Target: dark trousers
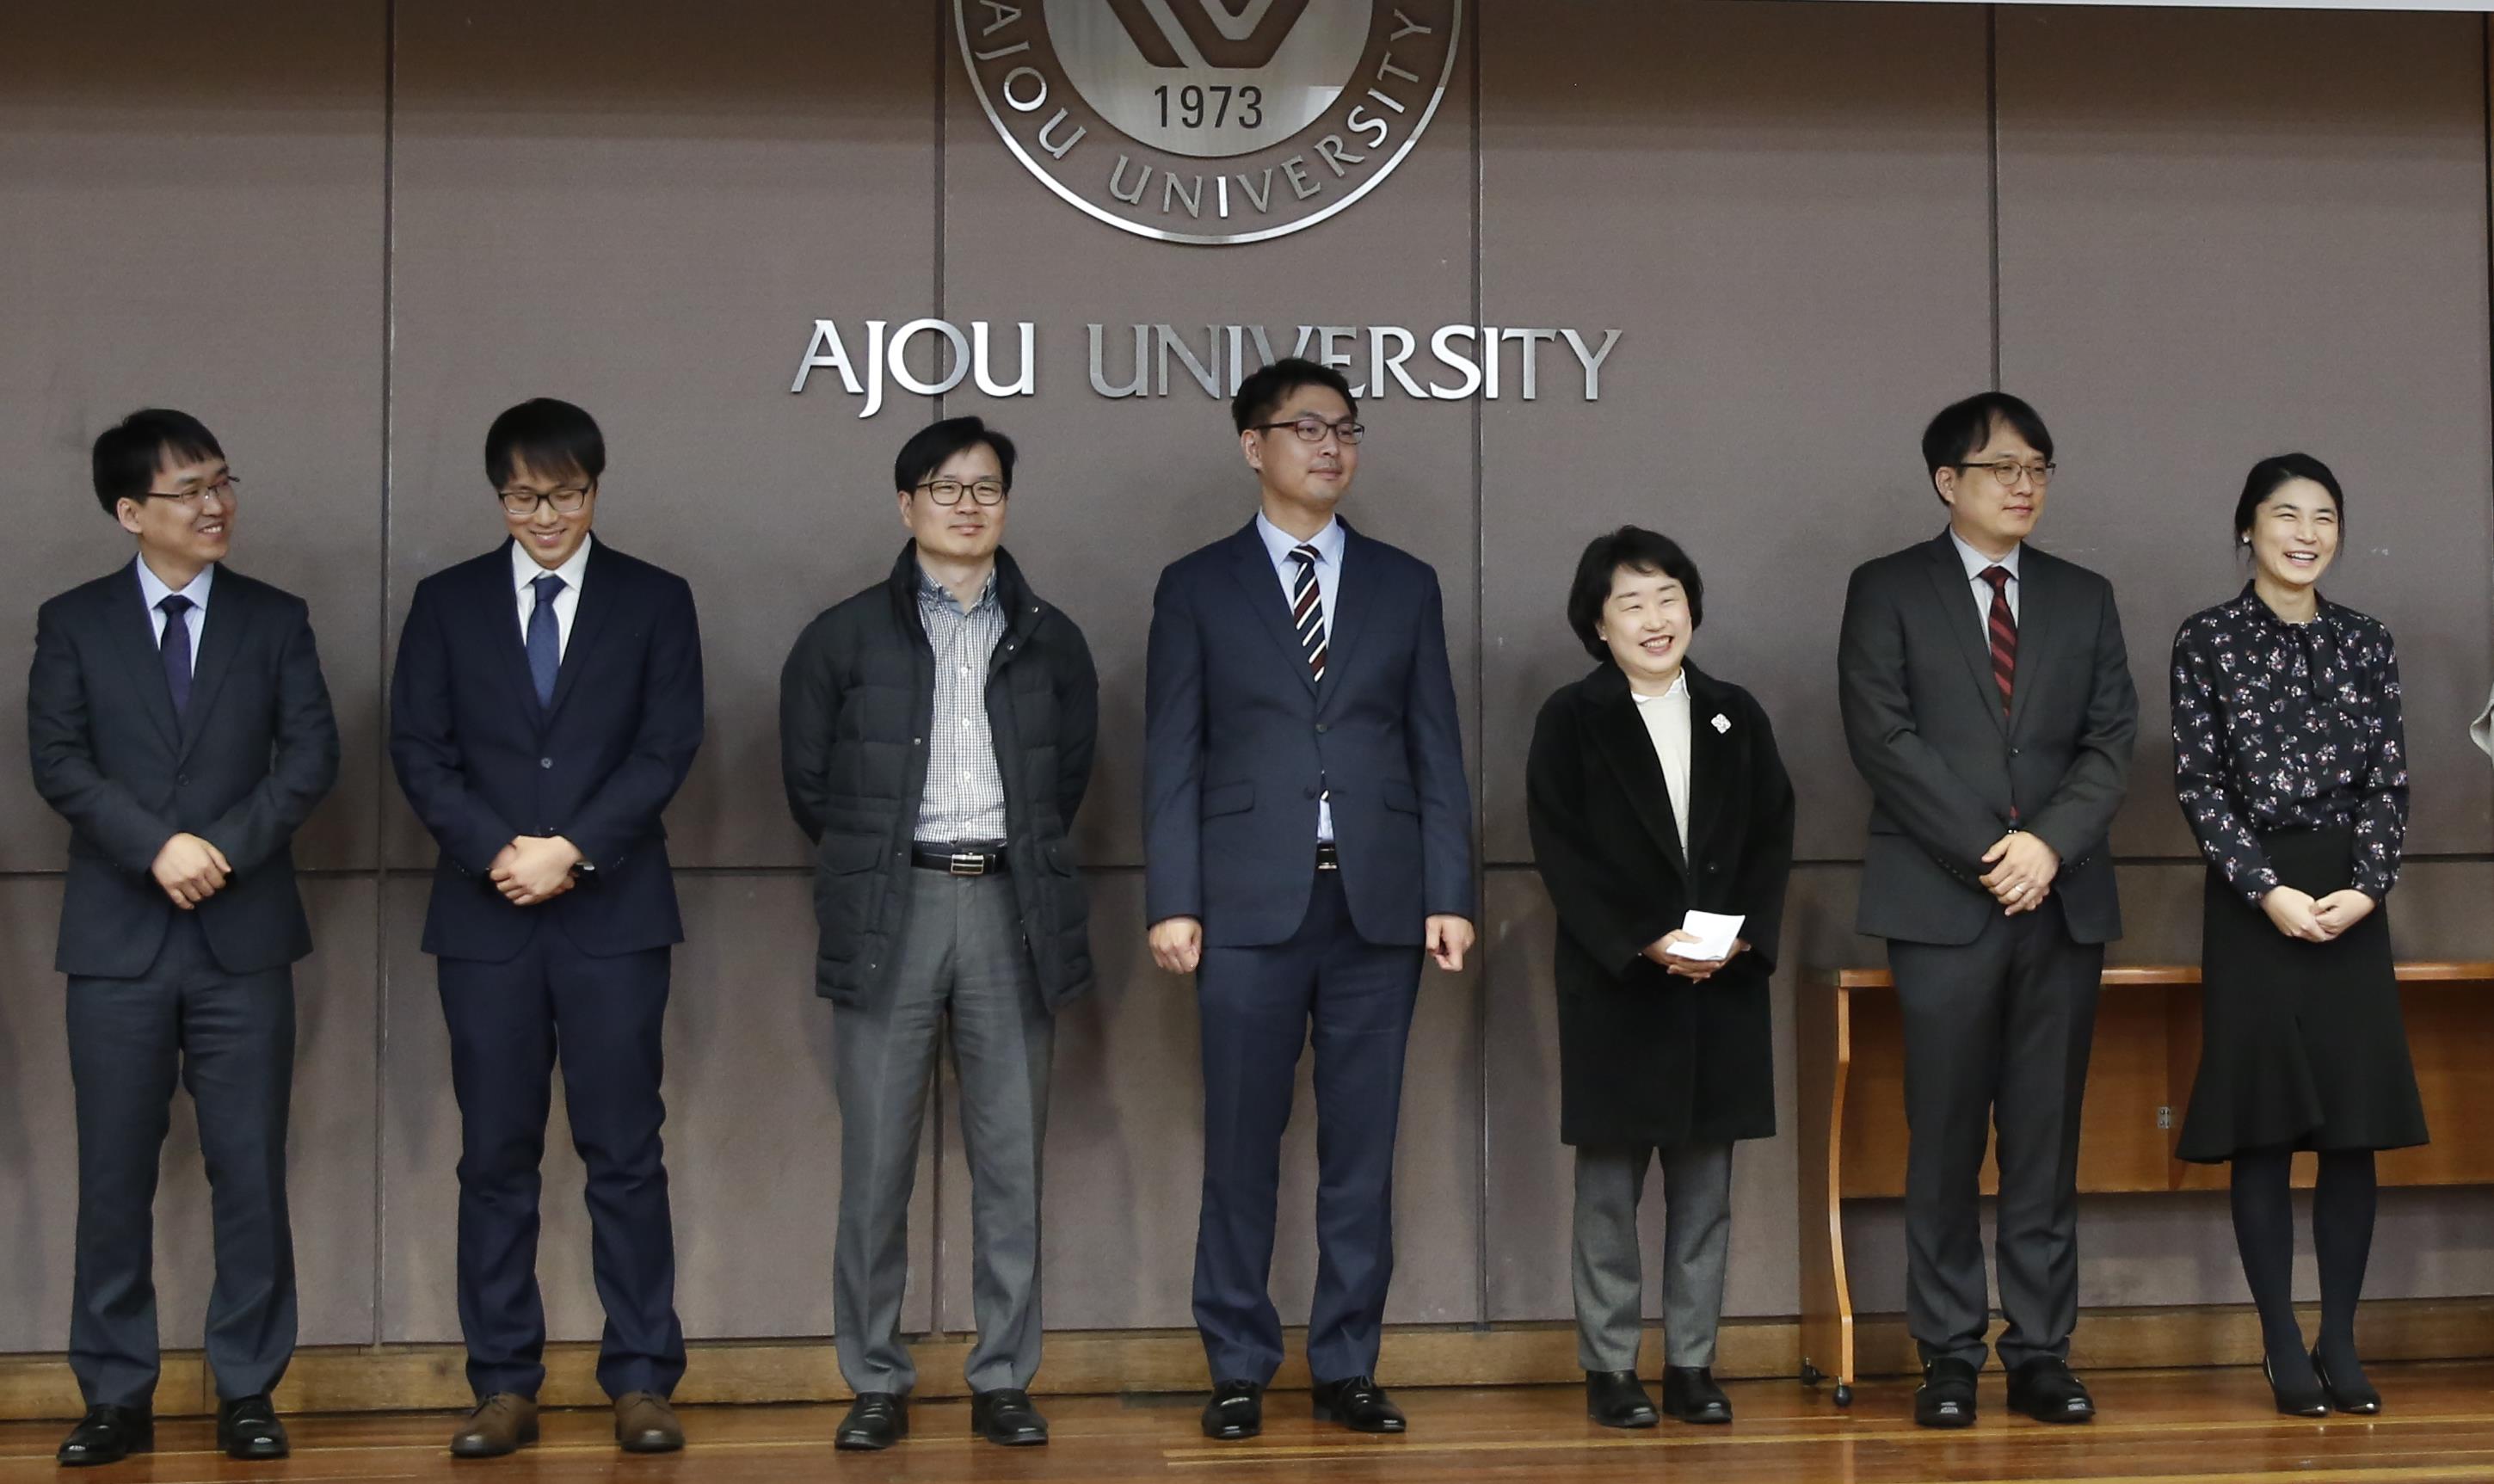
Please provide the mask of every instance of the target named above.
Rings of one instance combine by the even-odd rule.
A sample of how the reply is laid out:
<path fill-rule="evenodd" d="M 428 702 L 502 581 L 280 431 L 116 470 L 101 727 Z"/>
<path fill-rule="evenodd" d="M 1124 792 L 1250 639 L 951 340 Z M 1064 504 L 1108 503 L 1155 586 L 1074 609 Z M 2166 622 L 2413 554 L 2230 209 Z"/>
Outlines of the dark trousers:
<path fill-rule="evenodd" d="M 295 1030 L 290 968 L 228 975 L 215 960 L 195 915 L 181 913 L 148 973 L 132 979 L 70 978 L 66 1014 L 78 1147 L 78 1192 L 70 1363 L 87 1404 L 150 1408 L 160 1370 L 153 1265 L 153 1203 L 175 1081 L 192 1096 L 212 1201 L 215 1279 L 207 1309 L 205 1349 L 221 1399 L 271 1392 L 288 1367 L 297 1335 L 295 1275 L 286 1191 L 286 1151 Z"/>
<path fill-rule="evenodd" d="M 1307 917 L 1293 939 L 1276 946 L 1204 949 L 1198 978 L 1205 1111 L 1205 1161 L 1194 1284 L 1194 1309 L 1214 1380 L 1269 1381 L 1283 1358 L 1281 1322 L 1269 1293 L 1282 1138 L 1292 1111 L 1297 1061 L 1313 1028 L 1319 1171 L 1316 1222 L 1320 1259 L 1308 1339 L 1308 1365 L 1319 1383 L 1375 1373 L 1392 1260 L 1391 1179 L 1405 1049 L 1417 989 L 1421 954 L 1416 947 L 1374 945 L 1357 936 L 1336 871 L 1319 871 Z"/>
<path fill-rule="evenodd" d="M 2008 1324 L 1997 1345 L 2006 1367 L 2048 1356 L 2066 1360 L 2078 1314 L 2076 1182 L 2082 1109 L 2104 949 L 2072 941 L 2056 898 L 2043 907 L 2012 918 L 1994 915 L 1973 944 L 1946 946 L 1891 941 L 1890 957 L 1902 1013 L 1905 1108 L 1910 1132 L 1905 1194 L 1909 1327 L 1925 1362 L 1950 1356 L 1982 1366 L 1990 1310 L 1980 1234 L 1980 1177 L 1987 1142 L 1996 1131 L 1998 1181 L 1995 1240 L 2001 1308 Z"/>
<path fill-rule="evenodd" d="M 585 954 L 556 924 L 541 923 L 527 948 L 505 963 L 441 957 L 437 973 L 451 1043 L 453 1087 L 463 1119 L 457 1236 L 458 1308 L 468 1349 L 467 1378 L 477 1397 L 507 1391 L 533 1398 L 543 1379 L 544 1317 L 536 1274 L 541 1162 L 551 1099 L 551 1073 L 560 1058 L 572 1142 L 585 1166 L 594 1282 L 606 1315 L 596 1377 L 610 1397 L 639 1390 L 670 1395 L 684 1367 L 684 1340 L 674 1307 L 674 1244 L 661 1141 L 662 1022 L 669 988 L 670 952 L 663 948 L 610 956 Z"/>

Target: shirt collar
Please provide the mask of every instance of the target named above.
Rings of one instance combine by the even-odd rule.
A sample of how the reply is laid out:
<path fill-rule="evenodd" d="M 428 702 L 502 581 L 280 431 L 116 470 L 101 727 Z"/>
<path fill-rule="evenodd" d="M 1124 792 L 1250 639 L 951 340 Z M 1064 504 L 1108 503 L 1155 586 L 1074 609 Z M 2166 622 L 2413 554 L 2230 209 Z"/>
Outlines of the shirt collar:
<path fill-rule="evenodd" d="M 594 536 L 584 534 L 581 544 L 570 557 L 557 568 L 545 569 L 532 558 L 517 539 L 510 543 L 515 593 L 528 591 L 537 578 L 548 575 L 560 576 L 565 584 L 564 591 L 577 592 L 582 585 Z"/>
<path fill-rule="evenodd" d="M 1977 581 L 1984 569 L 1997 564 L 2007 570 L 2013 582 L 2020 580 L 2023 544 L 2013 548 L 2006 557 L 1995 562 L 1970 546 L 1951 528 L 1948 534 L 1961 560 L 1968 582 Z"/>
<path fill-rule="evenodd" d="M 997 588 L 997 569 L 992 565 L 976 600 L 964 609 L 950 589 L 937 582 L 921 562 L 917 567 L 918 578 L 917 596 L 921 605 L 952 606 L 965 613 L 972 612 L 994 601 Z"/>
<path fill-rule="evenodd" d="M 1656 704 L 1676 700 L 1686 700 L 1688 695 L 1687 674 L 1685 667 L 1675 678 L 1674 685 L 1660 696 L 1631 691 L 1637 704 Z"/>
<path fill-rule="evenodd" d="M 2326 623 L 2334 628 L 2339 606 L 2316 592 L 2316 612 L 2313 620 L 2303 623 L 2294 623 L 2278 616 L 2259 595 L 2254 583 L 2247 581 L 2233 608 L 2236 612 L 2294 632 L 2301 632 Z"/>
<path fill-rule="evenodd" d="M 1290 559 L 1291 554 L 1301 542 L 1277 526 L 1260 509 L 1256 518 L 1256 529 L 1277 568 Z M 1330 517 L 1324 527 L 1305 543 L 1315 548 L 1321 565 L 1338 567 L 1345 544 L 1345 530 L 1338 519 Z"/>
<path fill-rule="evenodd" d="M 134 560 L 145 605 L 149 610 L 153 610 L 167 596 L 177 592 L 157 576 L 141 557 Z M 192 602 L 194 608 L 203 613 L 208 601 L 217 566 L 212 562 L 203 567 L 186 587 L 178 591 Z"/>

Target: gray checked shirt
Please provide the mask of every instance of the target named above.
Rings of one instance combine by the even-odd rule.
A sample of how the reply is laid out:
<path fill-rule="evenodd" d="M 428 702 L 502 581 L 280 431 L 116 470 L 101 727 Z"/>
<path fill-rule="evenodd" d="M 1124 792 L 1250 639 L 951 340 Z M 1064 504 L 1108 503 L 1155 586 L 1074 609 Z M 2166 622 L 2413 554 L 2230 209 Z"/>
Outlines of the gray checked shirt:
<path fill-rule="evenodd" d="M 941 844 L 1005 840 L 1007 833 L 1004 790 L 983 695 L 991 656 L 1007 626 L 992 571 L 975 603 L 965 612 L 957 598 L 920 567 L 918 611 L 934 655 L 934 682 L 928 771 L 915 832 L 917 840 Z"/>

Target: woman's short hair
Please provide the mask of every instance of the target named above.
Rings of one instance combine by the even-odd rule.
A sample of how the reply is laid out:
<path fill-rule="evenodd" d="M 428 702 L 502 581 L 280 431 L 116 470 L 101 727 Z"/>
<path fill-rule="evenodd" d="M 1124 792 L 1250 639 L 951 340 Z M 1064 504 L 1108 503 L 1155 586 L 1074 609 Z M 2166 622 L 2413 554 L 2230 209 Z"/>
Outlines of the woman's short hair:
<path fill-rule="evenodd" d="M 1682 584 L 1693 628 L 1703 624 L 1703 583 L 1695 563 L 1678 543 L 1662 534 L 1631 525 L 1625 525 L 1589 542 L 1580 560 L 1567 599 L 1566 614 L 1571 628 L 1594 659 L 1606 661 L 1611 658 L 1609 647 L 1597 630 L 1618 571 L 1624 567 L 1640 573 L 1667 575 Z"/>
<path fill-rule="evenodd" d="M 2343 492 L 2335 475 L 2327 465 L 2306 453 L 2295 452 L 2265 458 L 2252 467 L 2235 510 L 2233 533 L 2238 539 L 2246 535 L 2254 524 L 2258 507 L 2285 484 L 2300 478 L 2318 484 L 2329 495 L 2343 530 L 2345 519 Z"/>

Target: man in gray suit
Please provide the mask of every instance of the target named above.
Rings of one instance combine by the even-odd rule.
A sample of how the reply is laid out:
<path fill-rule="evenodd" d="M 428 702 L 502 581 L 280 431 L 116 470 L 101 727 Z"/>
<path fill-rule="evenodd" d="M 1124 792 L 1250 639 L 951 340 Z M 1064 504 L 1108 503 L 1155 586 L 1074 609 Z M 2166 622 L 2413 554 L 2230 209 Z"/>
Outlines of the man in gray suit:
<path fill-rule="evenodd" d="M 1989 392 L 1945 409 L 1925 432 L 1924 457 L 1950 526 L 1940 536 L 1861 565 L 1849 583 L 1839 650 L 1840 708 L 1852 758 L 1873 794 L 1856 926 L 1888 941 L 1904 1027 L 1909 1325 L 1926 1367 L 1915 1421 L 1934 1428 L 1971 1425 L 1990 1313 L 1979 1226 L 1979 1178 L 1990 1131 L 1997 1134 L 1997 1257 L 2011 1406 L 2044 1422 L 2087 1421 L 2094 1404 L 2065 1361 L 2077 1317 L 2076 1176 L 2081 1110 L 2105 944 L 2121 931 L 2108 829 L 2124 794 L 2138 709 L 2112 589 L 2102 576 L 2026 546 L 2052 482 L 2053 442 L 2038 414 L 2019 398 Z"/>

